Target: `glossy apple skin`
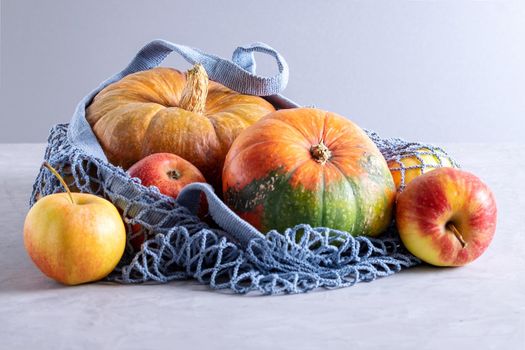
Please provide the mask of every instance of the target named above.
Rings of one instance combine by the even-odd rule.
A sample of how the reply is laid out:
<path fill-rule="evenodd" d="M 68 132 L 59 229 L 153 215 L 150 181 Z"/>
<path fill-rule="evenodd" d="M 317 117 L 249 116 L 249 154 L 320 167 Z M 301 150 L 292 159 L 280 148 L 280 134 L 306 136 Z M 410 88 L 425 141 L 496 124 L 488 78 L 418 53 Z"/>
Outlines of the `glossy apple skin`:
<path fill-rule="evenodd" d="M 176 198 L 184 186 L 194 182 L 206 182 L 205 178 L 199 170 L 189 162 L 182 158 L 174 154 L 168 153 L 155 153 L 140 160 L 128 169 L 128 173 L 133 177 L 137 177 L 141 179 L 141 183 L 145 186 L 156 186 L 161 193 Z M 169 173 L 174 171 L 178 172 L 176 178 Z"/>
<path fill-rule="evenodd" d="M 123 255 L 126 239 L 125 226 L 115 206 L 107 200 L 90 194 L 80 193 L 72 193 L 74 205 L 71 201 L 67 193 L 57 193 L 43 197 L 37 201 L 27 214 L 24 225 L 24 245 L 29 255 L 38 268 L 47 276 L 55 280 L 68 285 L 74 285 L 99 280 L 108 275 L 116 266 Z"/>
<path fill-rule="evenodd" d="M 128 169 L 130 176 L 140 178 L 143 186 L 156 186 L 162 194 L 175 198 L 179 195 L 180 191 L 188 184 L 196 182 L 206 182 L 205 178 L 199 170 L 189 162 L 182 158 L 172 153 L 156 153 L 143 158 Z M 141 226 L 135 223 L 132 227 L 132 238 L 130 244 L 138 251 L 145 238 L 144 235 L 136 235 L 140 230 Z M 200 213 L 205 213 L 207 210 L 206 202 L 203 195 L 201 197 Z M 169 173 L 174 171 L 178 174 L 176 179 Z"/>
<path fill-rule="evenodd" d="M 419 176 L 409 183 L 403 192 L 399 194 L 396 209 L 396 222 L 400 236 L 404 244 L 410 252 L 425 262 L 437 266 L 462 266 L 469 263 L 477 258 L 487 249 L 495 233 L 497 217 L 497 210 L 494 197 L 490 189 L 476 176 L 468 172 L 453 168 L 440 168 Z M 465 247 L 452 231 L 447 227 L 447 223 L 452 223 L 461 235 L 466 244 Z"/>

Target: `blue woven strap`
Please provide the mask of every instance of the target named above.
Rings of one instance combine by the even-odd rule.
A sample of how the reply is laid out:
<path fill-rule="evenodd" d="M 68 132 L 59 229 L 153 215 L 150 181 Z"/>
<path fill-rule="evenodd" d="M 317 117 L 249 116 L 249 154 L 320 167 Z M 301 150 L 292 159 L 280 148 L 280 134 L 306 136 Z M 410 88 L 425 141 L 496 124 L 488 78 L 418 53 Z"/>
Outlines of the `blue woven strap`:
<path fill-rule="evenodd" d="M 211 79 L 241 93 L 255 95 L 264 96 L 278 108 L 285 108 L 298 107 L 295 103 L 278 94 L 287 86 L 289 72 L 287 63 L 279 53 L 269 46 L 263 43 L 256 43 L 243 47 L 238 47 L 233 54 L 232 61 L 226 60 L 217 56 L 205 53 L 200 50 L 186 46 L 172 43 L 164 40 L 154 40 L 143 47 L 125 69 L 105 81 L 98 87 L 80 101 L 76 109 L 68 128 L 68 140 L 74 146 L 91 156 L 107 161 L 106 157 L 85 116 L 85 110 L 97 93 L 110 84 L 117 81 L 130 74 L 156 67 L 172 52 L 178 53 L 187 61 L 192 64 L 199 63 L 203 65 Z M 210 214 L 214 219 L 226 232 L 228 236 L 242 246 L 246 247 L 252 238 L 261 238 L 261 233 L 234 213 L 216 196 L 211 187 L 205 184 L 192 184 L 183 190 L 178 199 L 179 203 L 191 209 L 195 212 L 201 191 L 206 195 L 208 201 Z M 256 75 L 256 69 L 255 52 L 267 54 L 274 58 L 278 67 L 278 74 L 268 77 Z M 114 190 L 125 196 L 130 187 L 126 184 L 114 184 Z"/>
<path fill-rule="evenodd" d="M 74 113 L 68 129 L 68 139 L 71 144 L 87 153 L 104 161 L 107 159 L 90 126 L 85 117 L 85 110 L 97 93 L 110 84 L 117 81 L 130 74 L 156 67 L 172 52 L 178 53 L 191 64 L 199 63 L 203 65 L 211 79 L 241 93 L 255 95 L 264 96 L 278 108 L 296 107 L 298 105 L 278 94 L 287 86 L 289 72 L 287 63 L 281 55 L 268 45 L 261 43 L 255 43 L 245 47 L 239 47 L 234 51 L 232 61 L 227 60 L 214 55 L 205 53 L 200 50 L 186 46 L 172 43 L 164 40 L 154 40 L 143 47 L 125 69 L 105 81 L 93 91 L 81 100 Z M 256 64 L 254 54 L 256 52 L 267 54 L 275 58 L 278 68 L 278 73 L 270 77 L 255 75 Z"/>
<path fill-rule="evenodd" d="M 150 69 L 156 67 L 172 52 L 178 53 L 191 64 L 199 63 L 203 65 L 211 79 L 243 94 L 266 96 L 278 94 L 287 86 L 289 72 L 287 63 L 279 53 L 269 46 L 263 43 L 255 43 L 245 47 L 238 47 L 233 54 L 233 62 L 210 54 L 205 53 L 200 50 L 186 46 L 172 43 L 164 40 L 155 40 L 143 47 L 127 67 L 120 73 L 121 77 L 138 71 Z M 256 52 L 267 54 L 275 58 L 278 66 L 278 74 L 271 77 L 256 76 L 255 71 L 256 64 L 254 54 Z"/>
<path fill-rule="evenodd" d="M 205 183 L 193 183 L 184 187 L 177 197 L 177 203 L 186 207 L 194 214 L 197 214 L 198 209 L 200 202 L 200 196 L 202 192 L 205 195 L 208 203 L 208 209 L 211 216 L 218 225 L 224 230 L 226 235 L 246 250 L 251 240 L 257 238 L 265 238 L 260 232 L 247 222 L 238 216 L 220 200 L 214 192 L 211 186 Z"/>

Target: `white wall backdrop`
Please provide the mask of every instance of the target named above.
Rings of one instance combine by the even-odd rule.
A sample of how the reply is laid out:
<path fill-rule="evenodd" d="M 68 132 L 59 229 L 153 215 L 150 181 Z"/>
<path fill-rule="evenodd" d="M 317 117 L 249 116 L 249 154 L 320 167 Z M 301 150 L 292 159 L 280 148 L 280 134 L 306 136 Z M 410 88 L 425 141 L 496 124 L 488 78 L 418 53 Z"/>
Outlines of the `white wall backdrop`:
<path fill-rule="evenodd" d="M 149 40 L 160 38 L 197 47 L 228 58 L 236 46 L 261 40 L 278 49 L 289 62 L 291 73 L 286 95 L 298 102 L 337 112 L 353 120 L 363 127 L 373 129 L 384 135 L 437 142 L 523 142 L 525 111 L 525 1 L 302 1 L 298 0 L 234 1 L 191 1 L 185 0 L 125 1 L 107 0 L 75 1 L 1 0 L 1 45 L 0 142 L 44 142 L 51 124 L 68 121 L 78 101 L 101 81 L 125 66 L 139 48 Z M 185 69 L 187 65 L 181 59 L 171 58 L 165 63 Z M 267 59 L 260 66 L 265 73 L 275 71 Z"/>

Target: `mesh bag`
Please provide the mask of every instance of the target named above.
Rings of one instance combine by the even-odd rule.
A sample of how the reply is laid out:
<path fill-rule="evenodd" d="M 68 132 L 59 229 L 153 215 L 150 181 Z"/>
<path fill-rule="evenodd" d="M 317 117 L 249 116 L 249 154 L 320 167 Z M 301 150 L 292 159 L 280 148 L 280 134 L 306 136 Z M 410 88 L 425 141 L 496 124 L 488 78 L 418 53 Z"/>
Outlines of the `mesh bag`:
<path fill-rule="evenodd" d="M 124 170 L 109 163 L 85 118 L 85 109 L 96 94 L 106 86 L 129 74 L 158 66 L 169 53 L 177 52 L 192 64 L 201 62 L 212 79 L 242 93 L 263 96 L 277 108 L 289 108 L 298 106 L 279 94 L 287 84 L 289 66 L 277 52 L 265 44 L 259 43 L 236 49 L 231 61 L 207 54 L 199 50 L 157 39 L 142 48 L 127 68 L 104 82 L 80 102 L 70 123 L 56 125 L 51 129 L 44 158 L 66 179 L 73 190 L 94 194 L 108 199 L 120 210 L 127 229 L 128 241 L 125 253 L 118 266 L 106 279 L 121 283 L 165 282 L 192 278 L 215 289 L 229 289 L 237 293 L 259 292 L 263 294 L 302 293 L 319 287 L 339 288 L 393 274 L 421 262 L 403 247 L 393 222 L 387 231 L 378 238 L 360 236 L 354 237 L 346 232 L 303 224 L 288 229 L 283 232 L 271 231 L 263 235 L 229 209 L 215 194 L 208 184 L 196 183 L 186 186 L 176 199 L 161 194 L 156 187 L 144 187 L 137 178 L 131 178 Z M 398 171 L 402 188 L 408 171 L 422 171 L 443 166 L 459 166 L 441 148 L 427 144 L 408 142 L 401 139 L 383 139 L 373 132 L 366 131 L 394 170 Z M 63 191 L 59 182 L 50 172 L 42 167 L 35 181 L 30 202 L 31 206 L 42 196 Z M 255 74 L 254 51 L 268 54 L 276 59 L 279 73 L 271 77 L 263 77 Z M 204 222 L 196 216 L 202 192 L 208 200 L 209 219 Z M 147 238 L 138 251 L 129 242 L 138 235 Z M 418 159 L 413 165 L 406 166 L 405 158 Z"/>

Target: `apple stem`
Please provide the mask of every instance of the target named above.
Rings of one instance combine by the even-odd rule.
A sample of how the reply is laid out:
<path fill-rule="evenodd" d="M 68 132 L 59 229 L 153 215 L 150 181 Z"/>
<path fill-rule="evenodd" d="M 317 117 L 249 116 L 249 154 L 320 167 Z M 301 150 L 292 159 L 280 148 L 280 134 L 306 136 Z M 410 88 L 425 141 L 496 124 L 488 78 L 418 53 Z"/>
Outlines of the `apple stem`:
<path fill-rule="evenodd" d="M 459 231 L 453 223 L 449 222 L 448 224 L 447 222 L 446 228 L 451 231 L 454 234 L 461 244 L 463 249 L 467 244 L 467 243 Z"/>
<path fill-rule="evenodd" d="M 67 184 L 61 175 L 46 161 L 44 161 L 42 165 L 52 172 L 52 173 L 60 182 L 65 189 L 70 199 L 72 204 L 75 204 L 73 197 Z"/>
<path fill-rule="evenodd" d="M 171 170 L 167 172 L 168 177 L 170 177 L 172 179 L 178 180 L 181 176 L 181 174 L 176 170 Z"/>

